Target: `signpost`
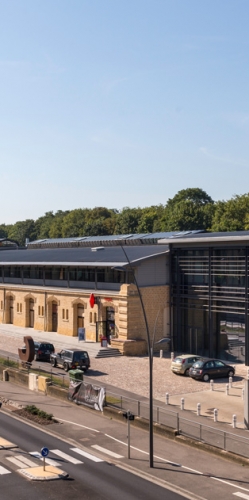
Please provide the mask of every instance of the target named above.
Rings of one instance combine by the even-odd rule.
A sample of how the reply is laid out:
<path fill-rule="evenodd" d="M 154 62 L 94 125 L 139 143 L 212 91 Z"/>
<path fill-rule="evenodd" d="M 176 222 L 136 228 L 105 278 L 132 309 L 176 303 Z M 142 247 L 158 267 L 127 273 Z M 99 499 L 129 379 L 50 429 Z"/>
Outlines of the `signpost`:
<path fill-rule="evenodd" d="M 45 447 L 44 446 L 41 450 L 41 454 L 43 458 L 43 469 L 45 472 L 45 457 L 47 457 L 49 453 L 49 449 Z"/>
<path fill-rule="evenodd" d="M 133 420 L 134 420 L 134 413 L 133 415 L 129 409 L 126 413 L 123 413 L 123 417 L 127 419 L 128 429 L 128 459 L 130 459 L 130 421 Z"/>

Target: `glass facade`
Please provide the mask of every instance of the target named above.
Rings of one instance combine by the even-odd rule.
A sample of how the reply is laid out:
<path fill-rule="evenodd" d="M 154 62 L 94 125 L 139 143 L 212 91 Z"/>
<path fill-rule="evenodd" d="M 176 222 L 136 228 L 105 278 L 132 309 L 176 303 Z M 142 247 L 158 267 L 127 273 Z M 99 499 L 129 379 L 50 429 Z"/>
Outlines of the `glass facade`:
<path fill-rule="evenodd" d="M 173 315 L 172 321 L 173 329 L 173 349 L 179 352 L 186 352 L 223 359 L 230 362 L 245 362 L 248 357 L 246 350 L 246 337 L 248 329 L 248 248 L 200 248 L 196 249 L 172 248 L 172 286 L 171 291 L 172 295 Z"/>
<path fill-rule="evenodd" d="M 134 283 L 134 271 L 124 271 L 113 269 L 109 267 L 98 268 L 86 267 L 73 267 L 49 266 L 36 266 L 29 265 L 25 266 L 2 266 L 0 269 L 0 281 L 4 283 L 4 278 L 12 279 L 14 284 L 15 279 L 32 280 L 51 281 L 67 281 L 67 280 L 75 282 L 110 283 L 118 284 L 129 283 Z"/>

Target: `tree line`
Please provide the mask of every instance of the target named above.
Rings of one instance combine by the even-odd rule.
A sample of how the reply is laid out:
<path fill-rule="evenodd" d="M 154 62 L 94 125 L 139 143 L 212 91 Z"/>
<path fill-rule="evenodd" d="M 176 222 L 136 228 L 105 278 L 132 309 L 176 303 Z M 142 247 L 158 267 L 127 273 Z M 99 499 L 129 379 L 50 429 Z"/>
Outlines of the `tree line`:
<path fill-rule="evenodd" d="M 8 225 L 0 224 L 0 238 L 8 238 L 17 241 L 20 245 L 24 245 L 27 237 L 30 241 L 47 238 L 61 238 L 87 236 L 162 232 L 169 231 L 205 230 L 211 232 L 249 230 L 249 194 L 237 195 L 226 201 L 214 201 L 204 190 L 197 188 L 189 188 L 180 191 L 164 205 L 163 204 L 142 208 L 132 208 L 126 207 L 121 210 L 98 207 L 92 209 L 84 208 L 64 211 L 58 210 L 55 214 L 53 211 L 47 212 L 36 220 L 29 219 Z"/>

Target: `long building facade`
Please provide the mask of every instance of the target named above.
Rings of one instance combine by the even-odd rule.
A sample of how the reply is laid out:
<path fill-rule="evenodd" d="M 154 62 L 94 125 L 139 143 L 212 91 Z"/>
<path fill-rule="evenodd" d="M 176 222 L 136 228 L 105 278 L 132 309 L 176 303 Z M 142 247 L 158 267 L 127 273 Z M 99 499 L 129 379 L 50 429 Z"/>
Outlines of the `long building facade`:
<path fill-rule="evenodd" d="M 155 350 L 162 347 L 157 341 L 164 338 L 171 339 L 170 349 L 174 352 L 191 353 L 218 358 L 231 362 L 242 362 L 249 366 L 248 284 L 249 280 L 249 232 L 219 233 L 207 233 L 200 231 L 183 233 L 165 233 L 42 240 L 29 243 L 22 249 L 18 244 L 4 239 L 0 240 L 0 322 L 43 331 L 55 331 L 62 335 L 77 336 L 83 331 L 85 340 L 99 342 L 104 337 L 124 354 L 142 355 L 147 352 L 147 338 L 149 334 Z M 143 309 L 146 313 L 147 329 Z"/>
<path fill-rule="evenodd" d="M 142 300 L 152 341 L 170 336 L 169 263 L 169 245 L 157 245 L 157 238 L 140 235 L 139 239 L 131 236 L 120 237 L 101 240 L 94 238 L 45 240 L 28 243 L 25 248 L 19 248 L 16 244 L 2 240 L 0 247 L 0 322 L 37 330 L 57 332 L 62 335 L 77 336 L 83 333 L 85 340 L 99 342 L 104 338 L 124 354 L 145 354 L 147 350 L 147 338 L 148 334 L 141 304 Z"/>

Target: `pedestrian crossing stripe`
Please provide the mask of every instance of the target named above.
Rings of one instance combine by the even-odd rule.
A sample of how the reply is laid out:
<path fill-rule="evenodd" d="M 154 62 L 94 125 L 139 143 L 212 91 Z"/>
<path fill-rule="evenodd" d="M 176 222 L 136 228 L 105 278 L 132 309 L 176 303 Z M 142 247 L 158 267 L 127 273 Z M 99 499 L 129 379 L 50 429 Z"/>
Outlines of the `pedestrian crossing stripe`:
<path fill-rule="evenodd" d="M 245 500 L 249 500 L 249 494 L 247 494 L 240 492 L 236 492 L 232 494 L 234 495 L 241 498 Z"/>
<path fill-rule="evenodd" d="M 0 475 L 9 474 L 12 472 L 8 470 L 1 466 L 0 467 Z"/>
<path fill-rule="evenodd" d="M 20 468 L 29 467 L 35 467 L 37 464 L 28 459 L 27 457 L 18 455 L 18 456 L 11 457 L 7 457 L 7 460 L 14 464 L 15 465 Z"/>
<path fill-rule="evenodd" d="M 56 466 L 58 467 L 62 465 L 61 463 L 57 462 L 53 459 L 47 458 L 46 456 L 45 461 L 45 463 L 49 465 Z M 40 460 L 44 461 L 44 457 L 42 456 L 40 452 L 36 451 L 32 452 L 29 452 L 30 455 Z"/>
<path fill-rule="evenodd" d="M 78 448 L 71 448 L 71 450 L 93 461 L 97 463 L 98 462 L 103 462 L 103 460 L 89 453 Z"/>
<path fill-rule="evenodd" d="M 121 459 L 119 458 L 124 458 L 124 457 L 118 454 L 113 452 L 98 445 L 92 445 L 92 448 L 94 448 L 104 453 L 113 457 L 114 458 Z"/>
<path fill-rule="evenodd" d="M 67 461 L 72 463 L 75 464 L 82 464 L 83 462 L 63 452 L 58 449 L 54 449 L 56 450 L 50 450 L 50 452 L 55 454 Z"/>

